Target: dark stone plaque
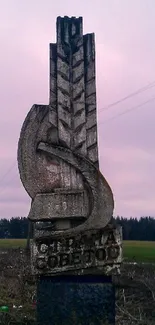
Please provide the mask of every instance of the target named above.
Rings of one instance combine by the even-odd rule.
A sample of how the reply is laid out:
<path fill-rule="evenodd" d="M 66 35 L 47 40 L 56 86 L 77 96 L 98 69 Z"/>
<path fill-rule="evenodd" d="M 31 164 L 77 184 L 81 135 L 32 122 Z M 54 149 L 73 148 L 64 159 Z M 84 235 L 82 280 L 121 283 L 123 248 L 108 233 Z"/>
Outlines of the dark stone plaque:
<path fill-rule="evenodd" d="M 41 276 L 40 280 L 38 283 L 38 301 L 37 305 L 38 325 L 115 325 L 115 296 L 114 287 L 111 281 L 111 278 L 106 276 L 98 275 L 91 276 L 87 275 L 88 276 L 67 276 L 47 277 Z"/>
<path fill-rule="evenodd" d="M 32 250 L 32 253 L 35 257 L 33 261 L 33 273 L 37 270 L 36 274 L 43 275 L 53 275 L 60 274 L 68 272 L 73 272 L 80 275 L 87 273 L 89 274 L 93 272 L 93 269 L 98 270 L 104 270 L 107 275 L 115 268 L 115 269 L 119 268 L 121 260 L 120 259 L 120 246 L 118 243 L 118 236 L 117 229 L 110 227 L 105 228 L 97 231 L 90 231 L 79 235 L 66 238 L 64 237 L 52 238 L 48 237 L 40 238 L 36 238 L 31 247 L 34 252 L 34 254 Z"/>

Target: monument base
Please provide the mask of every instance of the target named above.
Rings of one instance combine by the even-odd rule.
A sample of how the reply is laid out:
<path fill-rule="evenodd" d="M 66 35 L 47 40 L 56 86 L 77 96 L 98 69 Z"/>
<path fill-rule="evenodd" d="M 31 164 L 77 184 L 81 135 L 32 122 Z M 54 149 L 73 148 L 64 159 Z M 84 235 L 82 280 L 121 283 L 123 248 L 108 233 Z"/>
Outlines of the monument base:
<path fill-rule="evenodd" d="M 37 320 L 39 325 L 115 325 L 115 291 L 110 277 L 100 275 L 70 276 L 64 276 L 48 277 L 41 276 L 39 279 L 37 289 Z"/>

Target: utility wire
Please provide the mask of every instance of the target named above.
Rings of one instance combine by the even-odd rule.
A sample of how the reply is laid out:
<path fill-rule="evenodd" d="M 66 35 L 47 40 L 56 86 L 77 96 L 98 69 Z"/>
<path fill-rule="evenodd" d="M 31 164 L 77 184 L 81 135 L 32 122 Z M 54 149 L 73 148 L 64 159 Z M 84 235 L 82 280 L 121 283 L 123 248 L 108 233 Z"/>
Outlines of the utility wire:
<path fill-rule="evenodd" d="M 138 90 L 124 97 L 119 100 L 112 103 L 107 106 L 100 109 L 99 112 L 106 110 L 112 107 L 117 105 L 122 102 L 135 96 L 152 88 L 155 87 L 155 81 L 152 82 L 148 84 L 148 85 L 138 89 Z M 130 109 L 126 110 L 126 111 L 119 114 L 115 116 L 100 123 L 98 124 L 103 124 L 118 117 L 127 113 L 144 105 L 145 105 L 149 102 L 155 99 L 152 99 L 148 101 Z M 10 167 L 7 171 L 2 177 L 0 180 L 0 184 L 10 172 L 15 166 L 16 164 L 16 160 Z M 36 116 L 40 113 L 38 111 L 38 114 Z"/>
<path fill-rule="evenodd" d="M 4 187 L 0 189 L 0 194 L 4 194 L 2 193 L 5 192 L 7 189 L 9 184 L 15 179 L 17 179 L 15 178 L 19 176 L 16 174 L 14 175 L 13 176 L 10 180 L 9 178 L 9 181 L 4 185 L 6 186 L 2 186 Z"/>
<path fill-rule="evenodd" d="M 9 168 L 5 174 L 1 177 L 0 182 L 1 183 L 5 178 L 11 171 L 14 167 L 15 167 L 16 163 L 15 161 Z"/>
<path fill-rule="evenodd" d="M 155 87 L 155 81 L 152 81 L 154 82 L 148 84 L 147 86 L 143 87 L 132 93 L 131 93 L 128 95 L 122 98 L 121 99 L 110 104 L 105 107 L 102 108 L 98 111 L 100 112 L 108 109 L 119 104 L 120 103 L 124 102 L 124 101 L 133 97 L 152 88 Z"/>
<path fill-rule="evenodd" d="M 119 117 L 126 114 L 127 113 L 128 113 L 141 107 L 142 107 L 147 104 L 154 101 L 155 99 L 155 97 L 152 98 L 138 105 L 124 111 L 104 121 L 98 124 L 100 125 L 108 122 L 109 121 L 110 121 Z"/>

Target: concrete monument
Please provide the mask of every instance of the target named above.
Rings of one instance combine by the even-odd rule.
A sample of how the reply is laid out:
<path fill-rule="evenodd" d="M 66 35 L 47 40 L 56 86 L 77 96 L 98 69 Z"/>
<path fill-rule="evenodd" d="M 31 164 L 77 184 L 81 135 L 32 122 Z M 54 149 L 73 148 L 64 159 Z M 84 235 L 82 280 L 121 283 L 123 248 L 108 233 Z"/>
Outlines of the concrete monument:
<path fill-rule="evenodd" d="M 114 269 L 118 270 L 121 262 L 121 229 L 111 224 L 114 205 L 113 195 L 110 187 L 99 170 L 97 135 L 96 106 L 95 57 L 95 45 L 94 34 L 83 35 L 83 29 L 82 18 L 57 17 L 57 44 L 50 44 L 50 94 L 49 105 L 34 105 L 28 114 L 23 125 L 20 136 L 18 150 L 18 161 L 21 180 L 32 201 L 30 212 L 28 218 L 33 224 L 33 237 L 31 241 L 31 264 L 33 274 L 45 277 L 55 277 L 69 274 L 77 276 L 95 274 L 102 274 L 109 276 Z"/>

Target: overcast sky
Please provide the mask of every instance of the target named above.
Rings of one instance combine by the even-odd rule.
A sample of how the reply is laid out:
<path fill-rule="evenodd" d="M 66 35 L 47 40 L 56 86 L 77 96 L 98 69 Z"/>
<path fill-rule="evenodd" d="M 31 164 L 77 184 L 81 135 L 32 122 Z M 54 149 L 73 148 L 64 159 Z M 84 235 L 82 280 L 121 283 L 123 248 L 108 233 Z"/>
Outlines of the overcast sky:
<path fill-rule="evenodd" d="M 49 0 L 0 0 L 0 217 L 27 216 L 30 208 L 30 200 L 21 183 L 19 177 L 16 159 L 17 145 L 21 126 L 29 110 L 34 103 L 48 104 L 49 78 L 49 42 L 55 42 L 56 32 L 56 17 L 65 15 L 72 16 L 83 16 L 84 22 L 84 33 L 95 32 L 96 38 L 97 105 L 98 115 L 98 127 L 100 162 L 100 168 L 113 190 L 115 201 L 115 215 L 139 217 L 145 215 L 155 216 L 155 100 L 139 108 L 126 112 L 131 108 L 139 105 L 155 97 L 155 86 L 146 91 L 106 110 L 102 109 L 110 104 L 147 85 L 155 80 L 155 0 L 95 0 L 83 1 L 59 0 L 55 1 Z M 121 115 L 122 111 L 127 113 Z"/>

